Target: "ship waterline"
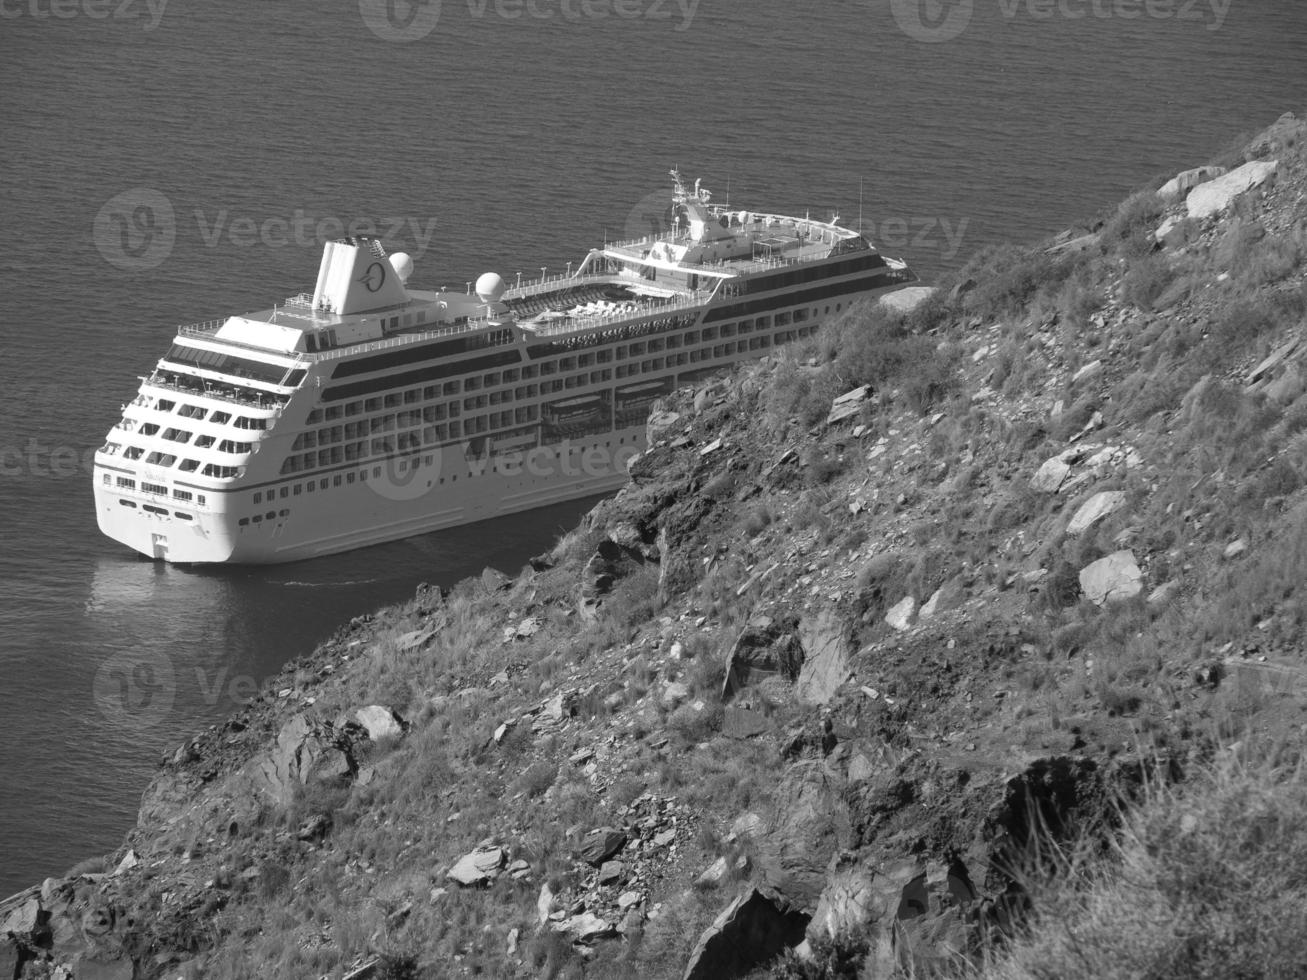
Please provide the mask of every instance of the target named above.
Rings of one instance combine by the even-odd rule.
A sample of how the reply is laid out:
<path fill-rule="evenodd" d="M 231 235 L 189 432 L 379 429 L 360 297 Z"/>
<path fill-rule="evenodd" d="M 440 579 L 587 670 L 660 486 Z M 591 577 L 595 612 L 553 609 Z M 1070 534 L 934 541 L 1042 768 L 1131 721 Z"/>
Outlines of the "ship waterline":
<path fill-rule="evenodd" d="M 674 220 L 668 233 L 592 249 L 573 273 L 508 286 L 489 272 L 464 292 L 409 290 L 412 260 L 369 237 L 327 242 L 315 288 L 268 310 L 179 328 L 177 337 L 95 456 L 95 499 L 100 530 L 150 558 L 185 563 L 276 563 L 332 554 L 610 491 L 625 483 L 627 462 L 644 450 L 645 424 L 652 402 L 673 390 L 810 335 L 857 300 L 903 286 L 916 278 L 902 261 L 884 257 L 862 236 L 831 221 L 729 210 L 713 204 L 698 184 L 689 190 L 674 171 Z"/>

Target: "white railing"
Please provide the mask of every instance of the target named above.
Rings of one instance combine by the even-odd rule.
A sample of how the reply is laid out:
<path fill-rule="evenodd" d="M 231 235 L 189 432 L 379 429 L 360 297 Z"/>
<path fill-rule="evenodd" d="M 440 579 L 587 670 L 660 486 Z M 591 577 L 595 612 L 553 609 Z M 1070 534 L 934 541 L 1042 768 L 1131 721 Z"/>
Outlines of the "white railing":
<path fill-rule="evenodd" d="M 178 334 L 191 336 L 209 334 L 217 331 L 226 321 L 229 317 L 224 317 L 185 325 L 179 325 L 177 329 Z"/>
<path fill-rule="evenodd" d="M 667 300 L 641 304 L 634 309 L 628 308 L 611 312 L 571 318 L 562 323 L 549 323 L 533 324 L 527 328 L 538 336 L 553 336 L 590 330 L 604 326 L 691 307 L 706 305 L 712 299 L 712 291 L 699 291 Z"/>

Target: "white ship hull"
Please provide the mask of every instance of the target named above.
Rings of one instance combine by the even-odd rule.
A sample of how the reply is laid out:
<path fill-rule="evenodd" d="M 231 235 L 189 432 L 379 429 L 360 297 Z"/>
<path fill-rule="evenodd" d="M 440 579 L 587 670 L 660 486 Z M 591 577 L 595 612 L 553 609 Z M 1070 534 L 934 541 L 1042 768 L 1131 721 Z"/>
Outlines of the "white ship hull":
<path fill-rule="evenodd" d="M 155 498 L 138 494 L 135 507 L 123 506 L 124 493 L 96 483 L 96 509 L 101 531 L 145 556 L 177 563 L 275 564 L 325 556 L 518 513 L 574 499 L 614 491 L 627 481 L 626 463 L 643 449 L 644 428 L 640 425 L 599 438 L 559 444 L 496 460 L 468 461 L 451 447 L 424 466 L 422 456 L 401 475 L 391 466 L 382 467 L 382 477 L 275 500 L 254 524 L 248 493 L 217 495 L 213 509 L 189 511 L 190 520 L 163 498 L 165 515 L 143 510 Z"/>

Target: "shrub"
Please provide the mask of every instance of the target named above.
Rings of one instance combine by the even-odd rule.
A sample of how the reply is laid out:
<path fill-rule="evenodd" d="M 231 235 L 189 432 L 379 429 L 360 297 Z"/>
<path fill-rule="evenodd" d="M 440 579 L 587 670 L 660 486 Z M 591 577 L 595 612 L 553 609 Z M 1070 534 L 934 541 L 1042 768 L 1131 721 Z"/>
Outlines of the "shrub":
<path fill-rule="evenodd" d="M 1100 244 L 1105 251 L 1119 251 L 1127 257 L 1137 257 L 1145 254 L 1153 248 L 1152 233 L 1163 213 L 1162 203 L 1154 191 L 1144 190 L 1134 194 L 1122 203 L 1100 232 Z"/>
<path fill-rule="evenodd" d="M 1151 309 L 1173 280 L 1175 275 L 1167 260 L 1159 255 L 1149 255 L 1136 259 L 1130 266 L 1122 285 L 1123 296 L 1129 302 L 1143 309 Z"/>
<path fill-rule="evenodd" d="M 978 284 L 962 299 L 966 313 L 988 319 L 1000 319 L 1021 315 L 1037 294 L 1043 291 L 1054 292 L 1076 269 L 1079 258 L 1071 256 L 1058 258 L 1041 251 L 1030 251 L 1006 245 L 983 250 L 970 260 L 959 274 L 960 281 L 973 280 Z"/>
<path fill-rule="evenodd" d="M 1035 920 L 1014 943 L 978 974 L 987 980 L 1032 980 L 1049 976 L 1074 980 L 1108 977 L 1147 976 L 1155 980 L 1289 978 L 1307 976 L 1307 783 L 1301 762 L 1278 766 L 1275 750 L 1260 754 L 1266 761 L 1254 766 L 1232 760 L 1200 775 L 1188 788 L 1153 787 L 1144 803 L 1126 818 L 1125 827 L 1108 860 L 1092 860 L 1089 848 L 1081 848 L 1070 861 L 1070 873 L 1032 890 Z"/>

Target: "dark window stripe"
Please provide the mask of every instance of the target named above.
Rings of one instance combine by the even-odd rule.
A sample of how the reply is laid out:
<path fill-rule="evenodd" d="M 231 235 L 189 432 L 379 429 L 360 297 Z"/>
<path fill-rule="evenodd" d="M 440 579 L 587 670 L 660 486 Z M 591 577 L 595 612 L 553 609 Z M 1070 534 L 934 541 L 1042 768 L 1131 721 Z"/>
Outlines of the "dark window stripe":
<path fill-rule="evenodd" d="M 703 322 L 709 323 L 731 318 L 754 315 L 784 308 L 818 302 L 838 295 L 872 290 L 910 281 L 914 278 L 905 270 L 898 272 L 891 270 L 860 278 L 733 304 L 710 310 L 705 316 Z"/>
<path fill-rule="evenodd" d="M 286 379 L 287 374 L 293 369 L 279 364 L 272 364 L 238 356 L 190 347 L 174 343 L 163 359 L 167 362 L 194 367 L 278 385 L 294 385 L 304 378 L 303 370 L 295 371 L 296 379 Z"/>
<path fill-rule="evenodd" d="M 440 362 L 424 368 L 403 373 L 331 387 L 324 390 L 321 401 L 325 403 L 424 383 L 433 380 L 477 372 L 520 362 L 521 354 L 516 348 L 455 362 Z"/>

